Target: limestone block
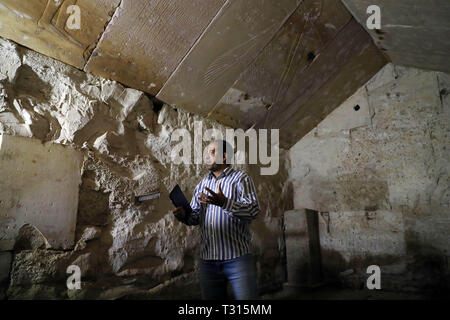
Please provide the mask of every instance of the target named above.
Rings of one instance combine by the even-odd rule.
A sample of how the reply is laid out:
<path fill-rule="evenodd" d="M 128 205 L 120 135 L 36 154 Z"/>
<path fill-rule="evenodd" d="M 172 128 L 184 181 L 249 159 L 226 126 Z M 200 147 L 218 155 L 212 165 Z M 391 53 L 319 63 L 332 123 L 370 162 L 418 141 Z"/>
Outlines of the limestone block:
<path fill-rule="evenodd" d="M 89 47 L 95 44 L 118 4 L 121 0 L 81 0 L 77 1 L 71 0 L 39 0 L 35 1 L 19 0 L 4 0 L 0 5 L 0 36 L 10 39 L 22 45 L 81 69 L 83 68 L 89 55 Z M 80 8 L 80 30 L 69 30 L 65 24 L 69 16 L 67 12 L 68 6 L 76 3 Z"/>
<path fill-rule="evenodd" d="M 65 0 L 62 4 L 59 13 L 53 17 L 52 22 L 56 27 L 66 32 L 75 40 L 85 45 L 88 45 L 84 54 L 86 62 L 96 45 L 98 40 L 114 13 L 120 3 L 120 0 L 98 0 L 94 1 L 90 0 Z M 72 4 L 76 4 L 80 9 L 81 17 L 81 29 L 71 29 L 66 25 L 66 21 L 69 19 L 70 13 L 67 12 L 67 7 Z"/>
<path fill-rule="evenodd" d="M 232 127 L 248 129 L 256 120 L 254 119 L 260 119 L 267 111 L 270 104 L 265 101 L 261 98 L 253 97 L 242 91 L 232 88 L 231 87 L 222 98 L 214 109 L 214 111 L 208 115 L 208 119 L 215 120 L 222 124 Z"/>
<path fill-rule="evenodd" d="M 393 178 L 389 183 L 389 200 L 393 205 L 406 204 L 413 206 L 419 205 L 428 206 L 426 199 L 430 197 L 440 169 L 436 170 L 430 166 L 430 159 L 437 159 L 435 151 L 443 150 L 438 146 L 445 141 L 431 138 L 440 136 L 443 140 L 445 135 L 437 125 L 437 113 L 441 105 L 438 84 L 435 73 L 411 69 L 411 73 L 405 73 L 396 80 L 371 92 L 369 98 L 369 102 L 374 109 L 375 115 L 373 119 L 373 124 L 376 135 L 380 140 L 386 140 L 384 144 L 380 145 L 377 157 L 384 163 L 390 164 L 386 173 Z M 419 203 L 414 203 L 418 197 L 422 199 Z M 416 148 L 420 145 L 420 153 Z"/>
<path fill-rule="evenodd" d="M 288 90 L 283 104 L 277 104 L 272 107 L 266 117 L 257 124 L 256 128 L 265 127 L 280 129 L 280 147 L 289 148 L 317 125 L 330 113 L 355 92 L 386 64 L 385 58 L 380 54 L 367 35 L 355 21 L 350 21 L 338 34 L 323 53 L 317 56 L 308 67 L 295 75 L 294 85 Z"/>
<path fill-rule="evenodd" d="M 409 134 L 414 134 L 413 129 L 418 135 L 426 127 L 431 116 L 437 112 L 437 108 L 441 105 L 437 78 L 435 72 L 419 71 L 420 72 L 405 73 L 395 81 L 389 83 L 374 90 L 369 93 L 369 103 L 374 108 L 375 116 L 373 120 L 374 128 L 378 131 L 402 131 L 407 128 Z M 417 100 L 417 96 L 422 97 Z"/>
<path fill-rule="evenodd" d="M 300 210 L 288 211 L 284 213 L 285 234 L 288 275 L 288 282 L 294 284 L 300 284 L 306 278 L 308 261 L 309 257 L 307 235 L 307 228 L 306 209 Z"/>
<path fill-rule="evenodd" d="M 14 245 L 14 240 L 21 226 L 27 223 L 37 228 L 44 236 L 52 248 L 69 248 L 73 245 L 78 203 L 78 193 L 82 161 L 81 155 L 73 149 L 54 144 L 43 144 L 38 140 L 4 135 L 0 135 L 0 174 L 2 178 L 0 185 L 0 202 L 1 234 L 0 249 L 12 249 Z"/>
<path fill-rule="evenodd" d="M 336 210 L 336 185 L 335 181 L 338 174 L 340 156 L 346 153 L 350 150 L 350 138 L 345 135 L 333 137 L 315 137 L 314 130 L 295 145 L 291 150 L 292 173 L 294 190 L 294 208 L 307 208 L 312 210 L 325 211 Z M 303 151 L 308 149 L 308 152 Z"/>
<path fill-rule="evenodd" d="M 345 24 L 352 18 L 340 1 L 328 0 L 322 1 L 308 0 L 303 2 L 289 18 L 249 67 L 241 74 L 236 82 L 224 96 L 209 117 L 225 124 L 246 129 L 259 121 L 267 113 L 267 109 L 275 103 L 283 103 L 286 91 L 292 86 L 296 88 L 297 84 L 293 79 L 296 73 L 307 67 L 310 63 L 336 35 Z M 236 91 L 247 95 L 237 101 L 232 99 Z M 252 101 L 262 101 L 255 106 Z M 230 117 L 234 121 L 227 121 Z M 226 102 L 232 100 L 232 104 Z"/>
<path fill-rule="evenodd" d="M 450 72 L 450 64 L 448 60 L 450 49 L 448 43 L 450 23 L 448 18 L 450 11 L 449 1 L 439 0 L 433 1 L 433 5 L 425 1 L 420 0 L 400 1 L 365 0 L 342 0 L 348 9 L 358 21 L 369 33 L 378 47 L 395 63 L 420 68 Z M 378 5 L 381 10 L 381 30 L 368 30 L 366 22 L 368 17 L 367 8 L 371 5 Z"/>
<path fill-rule="evenodd" d="M 319 219 L 320 241 L 322 252 L 323 263 L 334 272 L 340 272 L 345 271 L 348 266 L 365 269 L 371 262 L 380 266 L 387 265 L 392 265 L 402 260 L 406 253 L 406 244 L 404 234 L 405 229 L 404 220 L 401 212 L 392 212 L 380 210 L 376 211 L 332 212 L 319 213 Z"/>
<path fill-rule="evenodd" d="M 319 225 L 322 258 L 325 274 L 336 275 L 350 268 L 354 269 L 357 279 L 370 264 L 380 265 L 383 274 L 400 275 L 403 280 L 397 280 L 396 288 L 414 278 L 414 281 L 434 285 L 430 275 L 444 271 L 448 244 L 449 181 L 448 131 L 449 119 L 447 91 L 449 75 L 417 69 L 388 65 L 365 85 L 371 110 L 372 126 L 353 127 L 351 131 L 331 132 L 321 136 L 319 131 L 333 120 L 332 127 L 349 126 L 344 117 L 333 117 L 333 113 L 305 136 L 290 150 L 294 191 L 295 207 L 319 210 Z M 433 271 L 424 271 L 415 257 L 423 255 L 427 259 L 435 256 L 437 269 Z M 343 103 L 335 112 L 342 112 L 347 104 Z M 340 144 L 347 139 L 347 147 L 343 148 Z"/>
<path fill-rule="evenodd" d="M 389 209 L 400 210 L 398 205 L 408 203 L 413 206 L 420 192 L 422 206 L 427 206 L 427 201 L 434 189 L 435 198 L 445 193 L 443 186 L 435 187 L 438 175 L 443 169 L 435 169 L 429 165 L 430 158 L 434 156 L 442 168 L 446 162 L 437 159 L 445 158 L 445 120 L 437 122 L 436 115 L 441 105 L 436 75 L 431 72 L 411 70 L 413 74 L 405 73 L 394 81 L 389 81 L 383 85 L 374 85 L 377 89 L 369 91 L 369 102 L 372 108 L 373 131 L 370 127 L 361 127 L 347 135 L 347 148 L 343 143 L 346 135 L 321 137 L 320 130 L 331 124 L 334 128 L 354 126 L 352 122 L 347 123 L 345 116 L 339 119 L 332 114 L 318 125 L 318 129 L 305 136 L 291 151 L 294 156 L 292 159 L 294 171 L 295 199 L 297 207 L 315 209 L 321 211 L 348 211 L 363 210 L 367 207 L 375 207 L 379 209 Z M 335 112 L 345 114 L 346 108 L 351 107 L 344 103 Z M 446 176 L 441 174 L 439 181 L 446 181 Z M 421 153 L 417 152 L 416 146 L 421 146 Z M 358 119 L 354 119 L 355 126 L 359 126 Z M 432 210 L 441 212 L 439 206 Z M 378 77 L 380 83 L 385 81 Z"/>
<path fill-rule="evenodd" d="M 339 132 L 343 130 L 349 130 L 355 128 L 371 125 L 371 112 L 368 101 L 366 90 L 367 89 L 363 86 L 354 94 L 344 102 L 336 109 L 327 116 L 317 127 L 317 132 L 318 136 Z"/>
<path fill-rule="evenodd" d="M 203 34 L 166 83 L 157 96 L 161 100 L 184 109 L 204 116 L 210 113 L 214 107 L 238 78 L 239 76 L 257 56 L 297 7 L 298 1 L 288 0 L 276 1 L 249 0 L 247 1 L 228 1 Z"/>
<path fill-rule="evenodd" d="M 396 66 L 392 63 L 387 63 L 384 67 L 367 82 L 365 86 L 367 90 L 369 93 L 374 90 L 391 82 L 398 78 L 398 74 Z"/>
<path fill-rule="evenodd" d="M 320 255 L 319 232 L 317 221 L 317 213 L 310 210 L 301 209 L 289 211 L 284 213 L 285 236 L 287 260 L 288 278 L 288 284 L 295 286 L 303 286 L 316 284 L 321 281 L 321 260 Z"/>
<path fill-rule="evenodd" d="M 198 0 L 186 2 L 182 0 L 172 1 L 159 0 L 155 1 L 137 0 L 126 0 L 121 2 L 120 7 L 108 26 L 85 69 L 87 71 L 106 78 L 117 80 L 130 86 L 150 93 L 154 95 L 158 92 L 180 62 L 224 3 L 225 0 L 202 1 Z"/>
<path fill-rule="evenodd" d="M 446 147 L 450 144 L 450 135 L 448 135 L 448 125 L 450 122 L 450 74 L 446 73 L 438 73 L 438 82 L 439 96 L 441 104 L 438 109 L 439 120 L 432 124 L 430 129 L 433 133 L 432 139 L 433 147 L 436 156 L 437 166 L 446 170 L 447 173 L 450 173 L 450 162 L 446 161 L 446 159 L 450 159 L 450 148 Z M 449 198 L 446 198 L 449 205 L 450 206 Z"/>

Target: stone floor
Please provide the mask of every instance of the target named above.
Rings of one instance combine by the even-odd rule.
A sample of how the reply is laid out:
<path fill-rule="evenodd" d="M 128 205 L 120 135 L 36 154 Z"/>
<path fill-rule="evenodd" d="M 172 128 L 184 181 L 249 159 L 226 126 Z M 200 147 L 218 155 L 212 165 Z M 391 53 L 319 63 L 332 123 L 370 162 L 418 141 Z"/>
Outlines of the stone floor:
<path fill-rule="evenodd" d="M 278 292 L 264 295 L 260 298 L 263 300 L 418 300 L 429 299 L 431 298 L 424 295 L 410 293 L 396 292 L 392 292 L 380 290 L 355 290 L 332 287 L 321 287 L 316 289 L 299 292 L 294 292 L 286 289 Z M 449 295 L 444 297 L 434 297 L 431 299 L 444 299 L 449 300 Z"/>

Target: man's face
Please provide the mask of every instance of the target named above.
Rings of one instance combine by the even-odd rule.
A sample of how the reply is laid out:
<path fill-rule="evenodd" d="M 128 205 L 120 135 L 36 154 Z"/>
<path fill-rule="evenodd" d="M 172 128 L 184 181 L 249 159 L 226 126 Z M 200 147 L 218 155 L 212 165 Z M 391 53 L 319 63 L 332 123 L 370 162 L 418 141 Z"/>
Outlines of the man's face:
<path fill-rule="evenodd" d="M 215 171 L 219 170 L 221 168 L 221 164 L 217 164 L 217 157 L 219 152 L 218 151 L 218 145 L 215 141 L 214 143 L 212 143 L 207 147 L 206 152 L 204 156 L 204 162 L 209 170 L 214 172 Z M 222 163 L 225 163 L 225 160 L 223 158 Z"/>

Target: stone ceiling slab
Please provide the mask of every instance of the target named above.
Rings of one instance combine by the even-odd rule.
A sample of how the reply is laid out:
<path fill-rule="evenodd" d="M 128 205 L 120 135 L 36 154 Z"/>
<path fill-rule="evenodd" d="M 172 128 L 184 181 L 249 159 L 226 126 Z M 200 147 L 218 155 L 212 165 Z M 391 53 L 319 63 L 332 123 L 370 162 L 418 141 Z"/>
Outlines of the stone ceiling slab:
<path fill-rule="evenodd" d="M 241 73 L 249 66 L 298 6 L 300 1 L 290 0 L 273 1 L 255 0 L 228 1 L 189 53 L 171 76 L 157 96 L 161 100 L 184 109 L 204 116 L 208 115 L 219 101 L 238 78 Z"/>
<path fill-rule="evenodd" d="M 373 45 L 372 41 L 365 31 L 359 25 L 353 18 L 341 31 L 327 48 L 321 52 L 307 68 L 305 68 L 295 75 L 294 80 L 295 86 L 292 86 L 286 91 L 284 100 L 282 104 L 275 104 L 269 111 L 268 115 L 258 125 L 258 127 L 280 128 L 294 116 L 300 106 L 304 105 L 316 92 L 323 92 L 322 87 L 335 76 L 340 73 L 342 68 L 352 60 L 356 56 L 361 54 L 367 49 Z M 366 68 L 373 62 L 367 61 L 367 66 L 361 66 Z M 359 72 L 364 74 L 364 68 Z"/>
<path fill-rule="evenodd" d="M 87 71 L 103 77 L 119 81 L 131 87 L 156 95 L 174 70 L 223 5 L 226 0 L 195 0 L 191 1 L 179 0 L 156 0 L 152 1 L 144 0 L 123 0 L 119 8 L 107 28 L 85 69 Z"/>
<path fill-rule="evenodd" d="M 83 68 L 92 48 L 103 31 L 120 0 L 62 0 L 58 1 L 52 0 L 0 0 L 0 36 L 7 38 L 41 53 L 81 69 Z M 69 16 L 66 12 L 68 6 L 74 4 L 80 6 L 81 30 L 69 30 L 66 26 L 66 21 Z"/>
<path fill-rule="evenodd" d="M 355 20 L 351 20 L 339 33 L 323 52 L 318 55 L 310 65 L 295 76 L 294 82 L 296 86 L 286 92 L 286 104 L 273 106 L 266 117 L 256 125 L 256 128 L 267 128 L 280 129 L 280 146 L 289 148 L 313 128 L 331 112 L 373 76 L 386 62 L 385 58 L 379 52 L 368 35 Z"/>
<path fill-rule="evenodd" d="M 263 98 L 250 96 L 248 93 L 231 87 L 226 93 L 219 102 L 214 109 L 208 116 L 207 118 L 218 122 L 229 127 L 247 129 L 258 119 L 262 118 L 267 113 L 267 109 L 270 107 L 270 103 L 267 103 Z"/>
<path fill-rule="evenodd" d="M 316 126 L 349 97 L 353 94 L 384 66 L 387 61 L 371 41 L 363 49 L 355 54 L 345 66 L 326 83 L 306 102 L 298 106 L 297 112 L 290 117 L 280 128 L 280 146 L 284 148 L 289 148 L 292 146 Z"/>
<path fill-rule="evenodd" d="M 274 38 L 250 66 L 242 73 L 237 81 L 221 100 L 209 117 L 225 124 L 246 129 L 255 124 L 267 113 L 267 109 L 275 103 L 283 104 L 286 91 L 292 86 L 295 88 L 294 76 L 309 64 L 312 60 L 336 35 L 350 20 L 351 16 L 345 8 L 339 1 L 331 0 L 305 0 L 291 16 L 277 33 Z M 236 92 L 243 92 L 242 96 L 237 102 L 234 98 Z M 260 103 L 255 105 L 255 100 Z"/>
<path fill-rule="evenodd" d="M 450 31 L 450 2 L 446 0 L 432 0 L 428 1 L 420 0 L 341 0 L 357 20 L 369 33 L 377 45 L 394 63 L 426 69 L 450 72 Z M 368 30 L 366 23 L 369 16 L 366 11 L 369 5 L 378 5 L 381 10 L 381 30 Z"/>

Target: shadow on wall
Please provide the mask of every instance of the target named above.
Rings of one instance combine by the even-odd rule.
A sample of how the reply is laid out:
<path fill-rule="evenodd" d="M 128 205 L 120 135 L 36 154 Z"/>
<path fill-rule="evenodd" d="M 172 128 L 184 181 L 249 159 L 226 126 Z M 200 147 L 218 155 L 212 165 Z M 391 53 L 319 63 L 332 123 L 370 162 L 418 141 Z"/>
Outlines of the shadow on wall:
<path fill-rule="evenodd" d="M 326 283 L 328 283 L 351 289 L 360 290 L 366 289 L 368 279 L 372 273 L 367 273 L 367 266 L 374 265 L 380 266 L 381 272 L 381 290 L 411 293 L 420 293 L 434 297 L 438 297 L 443 294 L 448 296 L 450 285 L 449 287 L 448 260 L 437 252 L 428 254 L 417 253 L 408 258 L 386 255 L 367 256 L 356 258 L 346 261 L 340 252 L 332 250 L 322 250 L 322 266 Z M 391 267 L 396 265 L 399 266 L 399 270 Z M 427 251 L 434 248 L 428 246 Z M 408 261 L 404 264 L 405 259 Z"/>
<path fill-rule="evenodd" d="M 407 281 L 424 291 L 438 294 L 443 293 L 450 294 L 450 280 L 449 255 L 443 255 L 442 251 L 438 249 L 432 244 L 427 244 L 420 241 L 420 237 L 414 232 L 408 229 L 405 233 L 406 250 L 408 262 L 406 267 Z"/>

